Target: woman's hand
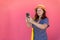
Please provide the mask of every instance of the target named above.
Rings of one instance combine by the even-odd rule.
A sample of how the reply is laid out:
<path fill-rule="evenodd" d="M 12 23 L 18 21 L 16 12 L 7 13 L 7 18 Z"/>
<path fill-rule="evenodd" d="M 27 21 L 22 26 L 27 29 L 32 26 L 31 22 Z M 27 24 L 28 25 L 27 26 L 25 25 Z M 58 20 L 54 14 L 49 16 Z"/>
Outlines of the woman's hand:
<path fill-rule="evenodd" d="M 32 23 L 33 21 L 33 19 L 31 17 L 27 18 L 26 16 L 26 22 Z"/>
<path fill-rule="evenodd" d="M 29 19 L 31 18 L 26 17 L 26 22 L 29 22 Z"/>
<path fill-rule="evenodd" d="M 27 18 L 26 16 L 26 22 L 28 27 L 32 26 L 31 21 L 30 23 L 30 18 Z"/>
<path fill-rule="evenodd" d="M 28 21 L 29 22 L 33 24 L 34 20 L 30 17 Z"/>

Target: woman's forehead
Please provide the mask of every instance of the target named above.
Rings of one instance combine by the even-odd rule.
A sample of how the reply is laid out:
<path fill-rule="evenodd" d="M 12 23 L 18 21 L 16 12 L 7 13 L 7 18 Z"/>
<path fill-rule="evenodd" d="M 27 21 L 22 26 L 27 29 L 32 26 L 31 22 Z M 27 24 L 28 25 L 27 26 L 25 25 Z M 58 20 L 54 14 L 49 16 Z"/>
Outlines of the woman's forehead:
<path fill-rule="evenodd" d="M 39 10 L 43 10 L 40 8 L 36 9 Z"/>

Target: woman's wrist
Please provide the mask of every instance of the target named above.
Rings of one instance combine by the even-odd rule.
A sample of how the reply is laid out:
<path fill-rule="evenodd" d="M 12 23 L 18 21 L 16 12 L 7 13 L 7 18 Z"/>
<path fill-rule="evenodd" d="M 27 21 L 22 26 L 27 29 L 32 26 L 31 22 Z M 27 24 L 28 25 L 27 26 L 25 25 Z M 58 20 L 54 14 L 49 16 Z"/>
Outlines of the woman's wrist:
<path fill-rule="evenodd" d="M 33 24 L 36 22 L 34 21 L 30 22 Z"/>

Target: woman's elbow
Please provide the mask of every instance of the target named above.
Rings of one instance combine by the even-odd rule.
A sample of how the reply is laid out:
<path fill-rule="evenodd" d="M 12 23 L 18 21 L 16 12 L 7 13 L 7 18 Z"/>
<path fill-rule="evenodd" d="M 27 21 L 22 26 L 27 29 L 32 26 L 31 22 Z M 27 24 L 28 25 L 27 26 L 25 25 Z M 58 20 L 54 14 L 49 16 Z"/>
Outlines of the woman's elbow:
<path fill-rule="evenodd" d="M 42 29 L 46 29 L 47 27 L 47 25 L 43 25 L 39 28 Z"/>
<path fill-rule="evenodd" d="M 40 27 L 40 29 L 46 29 L 46 27 Z"/>

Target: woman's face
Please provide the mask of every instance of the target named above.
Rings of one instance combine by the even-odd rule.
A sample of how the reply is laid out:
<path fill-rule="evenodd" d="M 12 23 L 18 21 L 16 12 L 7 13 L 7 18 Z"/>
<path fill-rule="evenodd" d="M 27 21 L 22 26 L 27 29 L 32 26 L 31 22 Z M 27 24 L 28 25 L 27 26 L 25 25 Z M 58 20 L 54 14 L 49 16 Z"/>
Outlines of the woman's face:
<path fill-rule="evenodd" d="M 44 11 L 40 8 L 38 8 L 37 11 L 38 16 L 42 16 L 43 12 Z"/>

